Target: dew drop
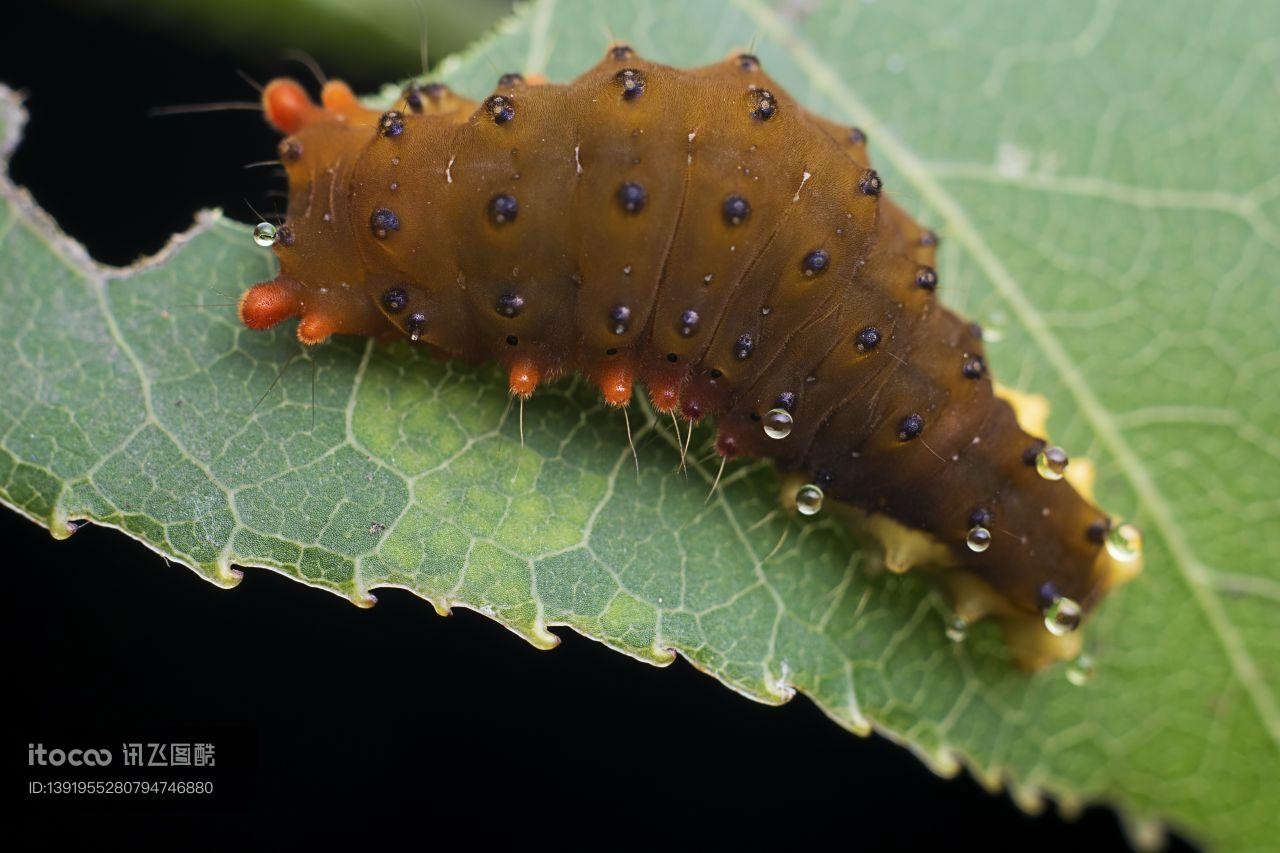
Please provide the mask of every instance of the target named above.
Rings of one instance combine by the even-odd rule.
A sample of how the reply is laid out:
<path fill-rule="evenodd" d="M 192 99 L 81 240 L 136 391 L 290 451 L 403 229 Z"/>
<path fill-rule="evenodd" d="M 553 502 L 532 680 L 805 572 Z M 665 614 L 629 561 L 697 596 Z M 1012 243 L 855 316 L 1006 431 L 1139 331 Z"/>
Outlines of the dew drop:
<path fill-rule="evenodd" d="M 765 434 L 772 439 L 785 439 L 790 435 L 794 421 L 792 414 L 784 408 L 775 408 L 768 411 L 763 418 L 762 425 Z"/>
<path fill-rule="evenodd" d="M 260 222 L 254 227 L 253 234 L 253 240 L 259 246 L 263 248 L 270 248 L 273 244 L 278 230 L 276 226 L 268 222 Z"/>
<path fill-rule="evenodd" d="M 965 619 L 958 615 L 954 615 L 948 622 L 945 631 L 946 638 L 954 643 L 961 643 L 965 641 L 969 624 Z"/>
<path fill-rule="evenodd" d="M 816 484 L 806 484 L 797 491 L 796 498 L 797 509 L 802 515 L 811 516 L 816 514 L 821 510 L 824 496 L 822 491 Z"/>
<path fill-rule="evenodd" d="M 1055 446 L 1049 446 L 1040 451 L 1036 457 L 1036 469 L 1038 474 L 1046 480 L 1055 481 L 1062 479 L 1069 460 L 1067 454 L 1062 448 Z"/>
<path fill-rule="evenodd" d="M 1066 671 L 1066 678 L 1073 686 L 1083 687 L 1092 679 L 1096 671 L 1096 660 L 1087 653 L 1080 653 L 1069 665 Z"/>
<path fill-rule="evenodd" d="M 987 550 L 990 546 L 992 539 L 992 535 L 988 529 L 980 525 L 975 525 L 968 532 L 966 539 L 966 543 L 969 549 L 976 553 L 981 553 Z"/>
<path fill-rule="evenodd" d="M 1141 531 L 1134 525 L 1130 523 L 1124 523 L 1115 527 L 1108 536 L 1105 547 L 1113 559 L 1122 562 L 1131 562 L 1142 556 L 1143 544 Z"/>
<path fill-rule="evenodd" d="M 1080 605 L 1072 599 L 1056 594 L 1044 612 L 1044 623 L 1047 630 L 1055 636 L 1064 636 L 1072 632 L 1079 626 L 1082 615 Z"/>

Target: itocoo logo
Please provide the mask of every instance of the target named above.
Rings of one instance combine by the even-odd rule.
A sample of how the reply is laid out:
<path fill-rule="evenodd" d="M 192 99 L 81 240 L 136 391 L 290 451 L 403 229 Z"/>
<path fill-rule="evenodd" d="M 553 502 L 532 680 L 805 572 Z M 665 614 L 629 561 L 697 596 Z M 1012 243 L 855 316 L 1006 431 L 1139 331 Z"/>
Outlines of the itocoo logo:
<path fill-rule="evenodd" d="M 67 750 L 57 749 L 47 750 L 42 743 L 28 745 L 29 766 L 106 766 L 112 762 L 112 753 L 106 749 L 75 749 Z"/>

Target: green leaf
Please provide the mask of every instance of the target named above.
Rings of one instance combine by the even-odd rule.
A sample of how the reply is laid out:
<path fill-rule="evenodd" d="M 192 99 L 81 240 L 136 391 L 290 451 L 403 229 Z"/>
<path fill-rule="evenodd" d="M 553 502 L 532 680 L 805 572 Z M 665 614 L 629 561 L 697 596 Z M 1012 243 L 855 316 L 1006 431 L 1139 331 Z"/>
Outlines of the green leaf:
<path fill-rule="evenodd" d="M 1116 804 L 1139 840 L 1151 840 L 1160 820 L 1225 849 L 1263 849 L 1280 829 L 1280 496 L 1280 288 L 1280 177 L 1276 173 L 1280 7 L 1261 3 L 1241 15 L 1182 1 L 1016 4 L 804 4 L 647 2 L 631 5 L 542 0 L 442 73 L 463 92 L 483 95 L 497 65 L 567 79 L 598 59 L 608 29 L 650 57 L 675 64 L 705 63 L 752 42 L 769 72 L 815 110 L 869 130 L 873 158 L 900 200 L 945 236 L 940 260 L 949 303 L 1002 332 L 989 357 L 1005 383 L 1050 397 L 1054 439 L 1099 462 L 1101 503 L 1137 520 L 1147 530 L 1147 573 L 1112 597 L 1086 629 L 1098 672 L 1082 688 L 1057 668 L 1031 676 L 1009 668 L 995 632 L 980 625 L 961 646 L 944 638 L 945 605 L 925 582 L 870 573 L 872 564 L 830 520 L 788 518 L 777 509 L 775 477 L 761 464 L 733 465 L 713 500 L 703 503 L 713 472 L 695 464 L 687 478 L 674 474 L 676 436 L 642 407 L 631 414 L 641 471 L 637 475 L 619 413 L 602 409 L 584 383 L 561 383 L 524 406 L 524 444 L 497 371 L 434 363 L 407 348 L 347 340 L 315 350 L 304 364 L 273 378 L 299 351 L 289 331 L 250 333 L 226 307 L 168 312 L 162 306 L 213 302 L 273 273 L 271 255 L 252 246 L 245 228 L 210 214 L 155 262 L 121 272 L 95 266 L 6 181 L 0 233 L 0 316 L 0 500 L 65 536 L 72 518 L 116 526 L 223 586 L 236 582 L 235 564 L 271 567 L 362 603 L 377 586 L 405 586 L 438 606 L 477 608 L 541 647 L 556 644 L 548 626 L 565 625 L 640 659 L 662 664 L 678 654 L 750 698 L 781 703 L 799 689 L 850 730 L 885 732 L 943 773 L 965 766 L 992 788 L 1005 784 L 1029 807 L 1044 791 L 1070 810 L 1095 799 Z M 11 148 L 22 119 L 11 94 L 0 120 Z"/>

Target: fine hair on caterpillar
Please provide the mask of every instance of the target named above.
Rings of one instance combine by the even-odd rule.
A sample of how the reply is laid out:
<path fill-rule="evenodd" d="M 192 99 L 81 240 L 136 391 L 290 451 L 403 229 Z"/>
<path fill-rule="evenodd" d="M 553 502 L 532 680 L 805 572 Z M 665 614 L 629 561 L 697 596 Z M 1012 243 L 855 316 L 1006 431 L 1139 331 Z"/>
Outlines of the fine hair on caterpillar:
<path fill-rule="evenodd" d="M 695 422 L 714 421 L 720 468 L 737 456 L 771 459 L 782 476 L 784 505 L 802 516 L 833 514 L 882 544 L 889 570 L 926 569 L 942 583 L 963 625 L 988 617 L 999 621 L 1015 662 L 1032 669 L 1079 653 L 1079 625 L 1110 589 L 1141 569 L 1140 535 L 1093 505 L 1089 465 L 1046 441 L 1042 400 L 999 387 L 991 377 L 980 328 L 942 306 L 946 275 L 936 267 L 937 236 L 900 208 L 868 157 L 866 133 L 812 114 L 767 75 L 759 58 L 745 51 L 700 68 L 680 69 L 645 60 L 625 44 L 614 43 L 597 65 L 566 85 L 509 72 L 477 102 L 436 82 L 410 84 L 387 110 L 365 107 L 340 80 L 323 82 L 319 104 L 294 80 L 274 79 L 261 92 L 266 119 L 284 135 L 277 152 L 288 178 L 288 212 L 279 227 L 262 223 L 253 238 L 279 258 L 280 274 L 245 291 L 239 318 L 252 330 L 297 318 L 297 339 L 313 346 L 338 333 L 406 341 L 440 357 L 500 363 L 513 398 L 522 405 L 544 383 L 577 373 L 599 388 L 605 403 L 623 410 L 628 440 L 635 444 L 626 407 L 641 384 L 656 415 L 672 419 L 683 466 Z"/>

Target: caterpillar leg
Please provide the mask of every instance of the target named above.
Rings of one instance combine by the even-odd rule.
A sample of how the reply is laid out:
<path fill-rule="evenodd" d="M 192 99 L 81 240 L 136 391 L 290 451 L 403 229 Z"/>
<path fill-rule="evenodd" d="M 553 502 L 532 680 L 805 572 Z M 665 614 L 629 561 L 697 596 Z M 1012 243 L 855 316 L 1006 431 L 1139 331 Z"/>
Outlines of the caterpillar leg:
<path fill-rule="evenodd" d="M 541 379 L 541 370 L 537 363 L 530 359 L 519 359 L 513 363 L 509 369 L 509 392 L 522 401 L 532 396 Z"/>
<path fill-rule="evenodd" d="M 255 285 L 243 294 L 239 302 L 238 309 L 240 319 L 248 328 L 263 330 L 271 328 L 284 320 L 299 315 L 302 309 L 300 294 L 301 286 L 297 281 L 276 279 Z"/>
<path fill-rule="evenodd" d="M 626 364 L 609 365 L 598 373 L 596 381 L 601 390 L 606 403 L 612 406 L 624 406 L 630 403 L 633 391 L 634 374 L 632 368 Z"/>

